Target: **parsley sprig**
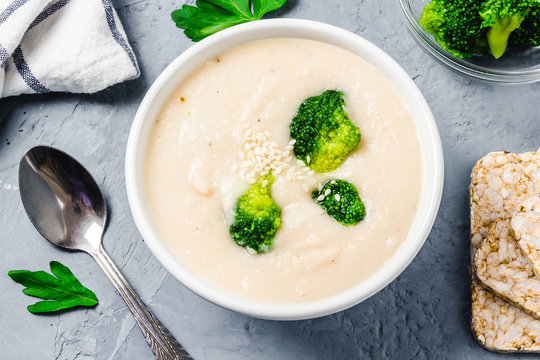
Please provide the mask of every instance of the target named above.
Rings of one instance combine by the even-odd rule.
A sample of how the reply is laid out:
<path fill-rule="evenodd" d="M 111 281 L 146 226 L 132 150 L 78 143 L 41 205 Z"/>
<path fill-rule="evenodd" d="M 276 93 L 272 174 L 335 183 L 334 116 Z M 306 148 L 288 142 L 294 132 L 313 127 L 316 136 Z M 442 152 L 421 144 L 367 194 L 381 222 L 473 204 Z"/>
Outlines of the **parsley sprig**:
<path fill-rule="evenodd" d="M 238 24 L 261 19 L 267 13 L 283 6 L 287 0 L 197 0 L 196 6 L 184 5 L 179 9 L 172 12 L 171 16 L 177 27 L 185 30 L 183 33 L 194 41 L 199 41 L 219 31 Z"/>
<path fill-rule="evenodd" d="M 59 262 L 53 261 L 49 263 L 52 275 L 44 271 L 13 270 L 8 272 L 8 275 L 15 281 L 25 286 L 23 293 L 27 295 L 45 299 L 27 307 L 31 313 L 39 313 L 52 312 L 78 306 L 85 306 L 90 307 L 96 305 L 98 302 L 96 295 L 90 290 L 82 285 L 80 282 L 68 268 Z"/>

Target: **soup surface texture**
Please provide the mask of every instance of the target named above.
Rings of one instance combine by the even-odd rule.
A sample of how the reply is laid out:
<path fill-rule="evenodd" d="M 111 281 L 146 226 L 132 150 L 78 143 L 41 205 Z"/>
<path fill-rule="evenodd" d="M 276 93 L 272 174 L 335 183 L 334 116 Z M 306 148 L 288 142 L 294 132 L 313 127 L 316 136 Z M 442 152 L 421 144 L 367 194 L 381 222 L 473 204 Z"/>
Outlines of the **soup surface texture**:
<path fill-rule="evenodd" d="M 416 212 L 422 185 L 422 167 L 419 141 L 412 117 L 396 90 L 378 70 L 357 56 L 337 47 L 309 40 L 276 38 L 256 41 L 234 48 L 207 62 L 182 81 L 163 107 L 151 132 L 145 159 L 145 186 L 153 220 L 162 237 L 185 266 L 209 283 L 239 297 L 278 303 L 307 302 L 335 295 L 353 287 L 373 275 L 397 250 L 406 237 Z M 288 160 L 285 152 L 290 141 L 289 126 L 300 105 L 306 98 L 317 95 L 328 88 L 343 91 L 347 114 L 363 134 L 360 146 L 337 170 L 324 176 L 304 171 L 293 156 Z M 282 209 L 282 226 L 275 238 L 273 251 L 254 256 L 234 243 L 229 234 L 237 198 L 250 186 L 245 174 L 252 171 L 246 161 L 246 149 L 254 134 L 283 152 L 284 165 L 272 188 L 272 197 Z M 332 218 L 311 198 L 311 191 L 326 179 L 342 178 L 354 184 L 366 206 L 367 217 L 358 225 L 345 227 Z"/>

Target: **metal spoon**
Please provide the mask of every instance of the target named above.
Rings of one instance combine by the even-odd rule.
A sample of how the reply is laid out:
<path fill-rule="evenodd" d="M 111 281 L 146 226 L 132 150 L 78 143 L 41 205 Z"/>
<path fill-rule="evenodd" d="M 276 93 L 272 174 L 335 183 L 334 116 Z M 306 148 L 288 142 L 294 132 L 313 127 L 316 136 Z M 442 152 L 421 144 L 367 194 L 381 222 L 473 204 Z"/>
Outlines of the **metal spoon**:
<path fill-rule="evenodd" d="M 113 283 L 133 314 L 156 358 L 162 360 L 185 360 L 192 359 L 189 355 L 170 333 L 154 316 L 137 295 L 105 252 L 101 243 L 106 221 L 106 204 L 98 186 L 86 169 L 68 154 L 50 147 L 38 146 L 26 152 L 21 159 L 19 167 L 19 188 L 24 207 L 32 223 L 45 238 L 54 244 L 67 249 L 84 251 L 94 257 Z"/>

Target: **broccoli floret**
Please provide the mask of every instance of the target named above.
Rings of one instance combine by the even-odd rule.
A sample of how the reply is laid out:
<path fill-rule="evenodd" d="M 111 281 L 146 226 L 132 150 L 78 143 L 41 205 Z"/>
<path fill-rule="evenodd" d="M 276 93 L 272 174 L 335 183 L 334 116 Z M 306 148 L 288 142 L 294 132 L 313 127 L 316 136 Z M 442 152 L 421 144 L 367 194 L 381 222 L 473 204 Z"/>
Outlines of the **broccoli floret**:
<path fill-rule="evenodd" d="M 319 192 L 317 189 L 312 192 L 312 197 L 327 213 L 330 216 L 345 226 L 357 224 L 365 218 L 366 214 L 364 205 L 359 196 L 358 192 L 353 184 L 341 179 L 327 181 Z"/>
<path fill-rule="evenodd" d="M 263 253 L 269 251 L 272 247 L 274 238 L 281 225 L 281 209 L 273 200 L 271 196 L 271 187 L 274 182 L 274 176 L 270 174 L 262 177 L 247 190 L 238 200 L 235 212 L 235 221 L 230 227 L 229 231 L 232 238 L 239 246 L 250 248 L 258 253 Z"/>
<path fill-rule="evenodd" d="M 433 34 L 439 44 L 449 52 L 461 58 L 470 57 L 476 54 L 487 53 L 488 48 L 496 59 L 501 57 L 509 44 L 516 47 L 523 47 L 538 46 L 540 42 L 539 18 L 540 0 L 434 0 L 426 5 L 419 21 L 425 30 Z"/>
<path fill-rule="evenodd" d="M 469 57 L 483 52 L 486 46 L 485 35 L 486 30 L 481 27 L 483 19 L 479 15 L 480 8 L 482 2 L 478 0 L 434 0 L 425 6 L 419 22 L 427 32 L 433 34 L 438 43 L 447 51 L 460 58 Z"/>
<path fill-rule="evenodd" d="M 528 17 L 530 11 L 533 3 L 537 3 L 537 0 L 488 0 L 483 2 L 480 11 L 480 15 L 483 19 L 482 28 L 488 28 L 487 34 L 487 38 L 491 52 L 495 58 L 501 57 L 504 53 L 507 47 L 510 34 L 521 26 L 522 22 Z"/>
<path fill-rule="evenodd" d="M 326 90 L 322 94 L 306 99 L 301 105 L 290 126 L 290 137 L 296 141 L 294 145 L 294 155 L 309 167 L 319 173 L 324 173 L 332 171 L 338 168 L 352 152 L 356 150 L 361 140 L 361 136 L 359 128 L 355 126 L 349 118 L 344 109 L 343 93 L 335 90 Z"/>
<path fill-rule="evenodd" d="M 524 48 L 540 46 L 540 1 L 537 5 L 532 7 L 528 15 L 522 23 L 520 27 L 511 33 L 509 41 L 510 46 L 517 48 Z"/>

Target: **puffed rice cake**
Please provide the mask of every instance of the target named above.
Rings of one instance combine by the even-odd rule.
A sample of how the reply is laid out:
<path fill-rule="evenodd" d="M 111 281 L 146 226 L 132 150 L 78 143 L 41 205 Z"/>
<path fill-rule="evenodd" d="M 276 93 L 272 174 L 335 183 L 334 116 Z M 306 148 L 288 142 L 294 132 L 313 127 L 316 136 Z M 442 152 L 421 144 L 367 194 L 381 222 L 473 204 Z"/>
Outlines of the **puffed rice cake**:
<path fill-rule="evenodd" d="M 478 161 L 473 170 L 470 191 L 471 219 L 471 259 L 474 259 L 476 252 L 485 240 L 494 221 L 498 219 L 509 219 L 524 200 L 540 192 L 540 155 L 536 152 L 531 152 L 520 154 L 499 152 L 488 154 Z M 483 287 L 474 277 L 472 283 L 472 327 L 473 333 L 481 345 L 492 351 L 509 351 L 540 352 L 540 322 L 535 318 L 516 306 L 509 303 Z"/>
<path fill-rule="evenodd" d="M 474 268 L 475 274 L 482 284 L 504 299 L 518 306 L 535 317 L 540 319 L 540 278 L 536 277 L 531 264 L 527 257 L 522 254 L 512 231 L 510 219 L 498 219 L 492 224 L 487 237 L 476 252 L 474 259 Z"/>
<path fill-rule="evenodd" d="M 500 352 L 540 352 L 540 345 L 537 341 L 540 337 L 540 321 L 516 307 L 496 296 L 490 291 L 478 284 L 477 280 L 473 279 L 472 294 L 473 330 L 478 342 L 489 350 Z"/>
<path fill-rule="evenodd" d="M 511 224 L 518 244 L 523 254 L 527 256 L 532 264 L 534 273 L 540 278 L 540 195 L 536 195 L 524 201 L 518 209 L 512 218 Z"/>

